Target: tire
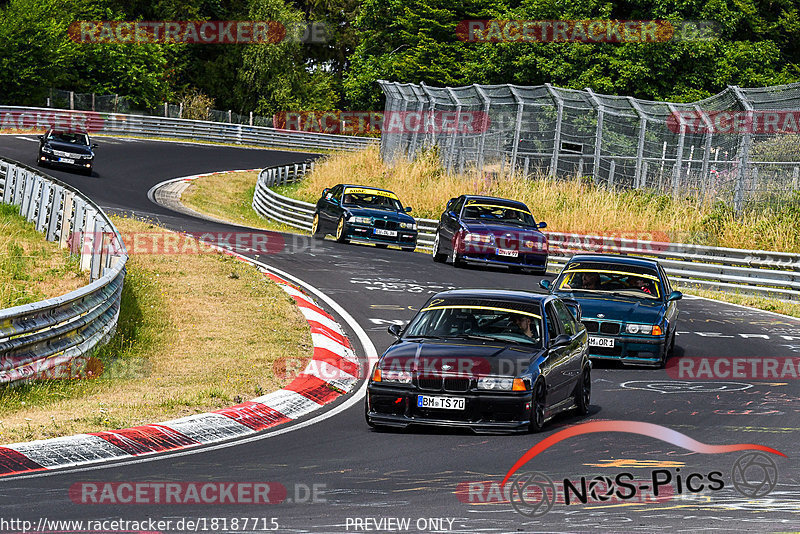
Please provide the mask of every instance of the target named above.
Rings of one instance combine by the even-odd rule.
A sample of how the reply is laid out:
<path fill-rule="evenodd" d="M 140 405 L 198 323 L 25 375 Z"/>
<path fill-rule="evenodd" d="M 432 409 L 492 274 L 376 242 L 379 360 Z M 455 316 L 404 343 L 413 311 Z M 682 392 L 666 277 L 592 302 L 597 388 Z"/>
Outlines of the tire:
<path fill-rule="evenodd" d="M 544 382 L 540 380 L 535 384 L 532 396 L 531 407 L 531 412 L 529 430 L 534 433 L 541 431 L 544 425 L 546 404 L 546 392 Z"/>
<path fill-rule="evenodd" d="M 311 233 L 313 238 L 319 240 L 324 239 L 325 235 L 324 233 L 320 232 L 320 218 L 318 213 L 315 213 L 312 222 L 312 226 Z"/>
<path fill-rule="evenodd" d="M 438 230 L 435 235 L 432 254 L 433 261 L 439 263 L 443 263 L 446 261 L 447 255 L 440 252 L 440 235 Z"/>
<path fill-rule="evenodd" d="M 345 217 L 341 217 L 337 225 L 336 238 L 337 242 L 342 243 L 349 243 L 349 239 L 346 236 L 346 224 L 344 218 Z"/>
<path fill-rule="evenodd" d="M 457 254 L 455 245 L 454 247 L 453 245 L 453 249 L 450 255 L 450 263 L 455 267 L 459 267 L 463 265 L 463 260 L 461 260 L 460 256 Z"/>
<path fill-rule="evenodd" d="M 673 353 L 674 351 L 675 335 L 674 331 L 669 342 L 664 346 L 661 357 L 658 367 L 662 369 L 666 367 L 668 359 Z"/>
<path fill-rule="evenodd" d="M 583 416 L 588 415 L 591 398 L 591 372 L 589 366 L 585 366 L 582 372 L 579 380 L 575 387 L 574 394 L 573 394 L 575 402 L 577 414 Z"/>

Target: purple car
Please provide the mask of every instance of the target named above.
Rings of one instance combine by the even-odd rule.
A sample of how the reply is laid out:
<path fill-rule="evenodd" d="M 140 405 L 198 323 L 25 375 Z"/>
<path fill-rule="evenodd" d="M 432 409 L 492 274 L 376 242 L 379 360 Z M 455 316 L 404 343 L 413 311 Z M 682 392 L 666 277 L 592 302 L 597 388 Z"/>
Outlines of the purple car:
<path fill-rule="evenodd" d="M 465 263 L 504 266 L 517 271 L 528 269 L 543 274 L 547 269 L 548 250 L 547 237 L 539 229 L 547 227 L 545 222 L 537 223 L 526 205 L 522 202 L 494 197 L 463 195 L 449 200 L 437 227 L 433 248 L 433 260 L 439 262 L 448 261 L 455 265 Z"/>

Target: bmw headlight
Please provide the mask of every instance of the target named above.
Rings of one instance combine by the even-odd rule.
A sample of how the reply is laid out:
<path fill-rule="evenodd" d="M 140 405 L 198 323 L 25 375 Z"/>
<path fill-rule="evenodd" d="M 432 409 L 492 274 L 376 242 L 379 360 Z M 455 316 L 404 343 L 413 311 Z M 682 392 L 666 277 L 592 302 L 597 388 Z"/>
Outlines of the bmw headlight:
<path fill-rule="evenodd" d="M 480 389 L 490 390 L 509 391 L 513 388 L 513 378 L 501 377 L 483 377 L 478 379 L 477 386 Z"/>
<path fill-rule="evenodd" d="M 406 371 L 394 370 L 383 370 L 381 374 L 381 381 L 386 382 L 393 382 L 405 384 L 411 384 L 412 380 L 412 376 L 410 372 Z"/>
<path fill-rule="evenodd" d="M 494 239 L 492 235 L 487 235 L 471 233 L 467 233 L 464 237 L 464 241 L 474 243 L 490 244 L 490 245 L 494 243 Z"/>
<path fill-rule="evenodd" d="M 355 216 L 350 219 L 353 223 L 355 223 L 368 225 L 372 224 L 372 219 L 369 217 Z"/>
<path fill-rule="evenodd" d="M 626 324 L 626 332 L 630 334 L 655 335 L 662 335 L 663 331 L 659 325 L 639 324 Z"/>
<path fill-rule="evenodd" d="M 399 226 L 403 229 L 417 230 L 417 226 L 416 222 L 410 222 L 412 223 L 406 222 L 401 222 Z"/>

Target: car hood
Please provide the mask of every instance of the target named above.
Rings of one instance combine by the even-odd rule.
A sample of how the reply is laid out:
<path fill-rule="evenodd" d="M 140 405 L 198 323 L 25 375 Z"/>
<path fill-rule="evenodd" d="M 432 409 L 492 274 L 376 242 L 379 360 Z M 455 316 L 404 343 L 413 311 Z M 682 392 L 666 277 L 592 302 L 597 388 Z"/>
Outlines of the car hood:
<path fill-rule="evenodd" d="M 465 376 L 517 376 L 527 371 L 531 365 L 542 355 L 543 350 L 532 347 L 528 348 L 513 344 L 454 339 L 455 340 L 440 340 L 402 341 L 390 347 L 384 354 L 381 360 L 381 368 L 408 371 L 421 375 L 430 374 L 438 375 L 442 373 Z"/>
<path fill-rule="evenodd" d="M 479 221 L 468 221 L 470 222 L 461 221 L 467 231 L 472 232 L 486 234 L 491 234 L 497 237 L 502 237 L 509 233 L 515 237 L 542 240 L 544 239 L 544 234 L 536 228 L 528 227 L 523 227 L 515 225 L 491 224 Z"/>
<path fill-rule="evenodd" d="M 85 145 L 80 145 L 50 140 L 52 141 L 46 141 L 45 144 L 54 150 L 86 155 L 91 155 L 92 153 L 91 148 Z"/>
<path fill-rule="evenodd" d="M 346 210 L 354 216 L 371 217 L 378 219 L 383 219 L 398 222 L 414 222 L 413 218 L 405 213 L 396 211 L 362 208 L 357 208 L 345 207 Z"/>
<path fill-rule="evenodd" d="M 558 292 L 559 297 L 575 299 L 581 306 L 582 320 L 592 320 L 598 318 L 598 314 L 605 315 L 602 319 L 630 323 L 659 324 L 665 312 L 665 305 L 657 300 L 611 296 L 597 297 L 588 297 L 578 292 Z"/>

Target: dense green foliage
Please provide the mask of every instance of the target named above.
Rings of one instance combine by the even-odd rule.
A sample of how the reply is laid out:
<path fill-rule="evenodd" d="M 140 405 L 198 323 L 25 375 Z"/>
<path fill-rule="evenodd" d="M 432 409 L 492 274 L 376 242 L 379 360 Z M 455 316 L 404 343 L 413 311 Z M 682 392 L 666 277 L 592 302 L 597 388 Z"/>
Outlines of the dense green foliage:
<path fill-rule="evenodd" d="M 751 0 L 619 0 L 613 3 L 594 0 L 322 0 L 77 0 L 0 0 L 0 85 L 3 103 L 42 104 L 48 87 L 79 91 L 128 95 L 142 108 L 198 92 L 213 98 L 214 108 L 265 114 L 288 109 L 376 109 L 383 103 L 376 79 L 455 85 L 478 83 L 552 84 L 575 88 L 590 87 L 599 92 L 660 100 L 691 101 L 714 94 L 730 84 L 748 87 L 787 83 L 800 80 L 800 0 L 776 0 L 768 3 Z M 326 22 L 332 30 L 326 44 L 291 42 L 268 45 L 81 45 L 68 40 L 65 29 L 74 20 L 262 20 Z M 466 19 L 627 19 L 708 20 L 718 23 L 719 37 L 710 41 L 638 44 L 516 43 L 470 43 L 457 40 L 456 25 Z"/>

